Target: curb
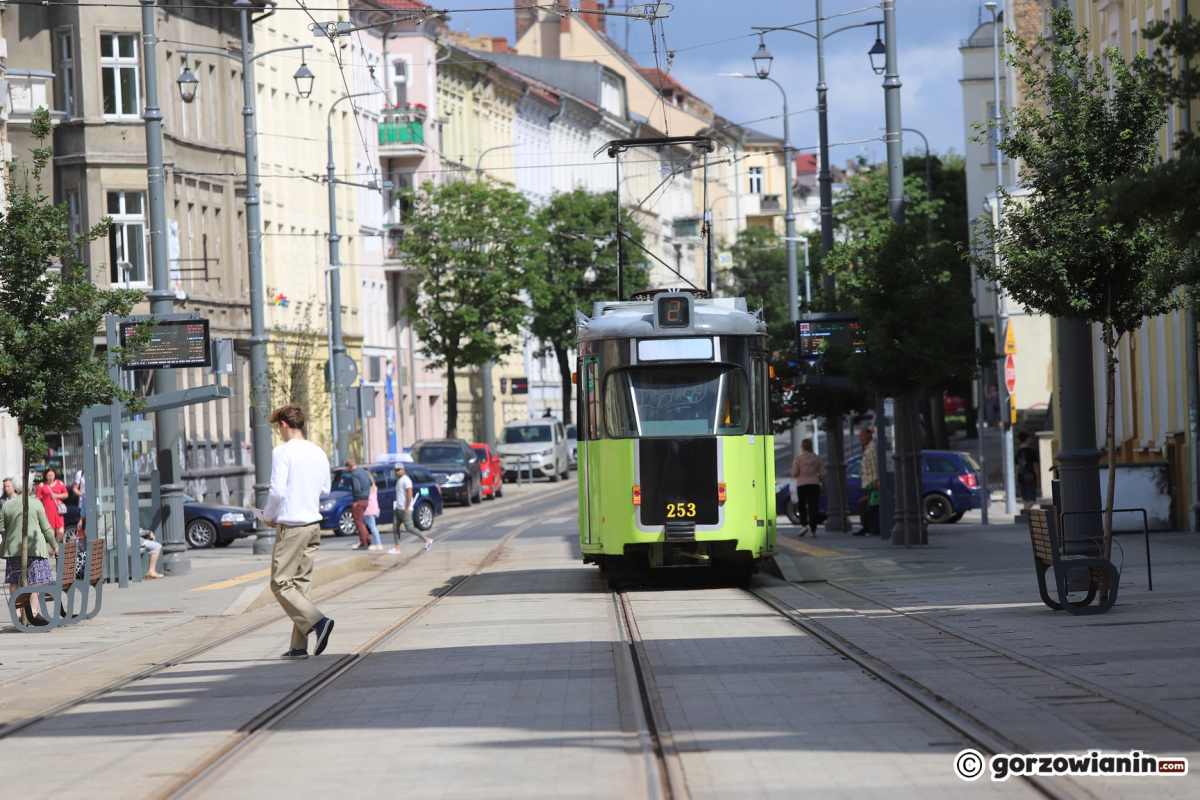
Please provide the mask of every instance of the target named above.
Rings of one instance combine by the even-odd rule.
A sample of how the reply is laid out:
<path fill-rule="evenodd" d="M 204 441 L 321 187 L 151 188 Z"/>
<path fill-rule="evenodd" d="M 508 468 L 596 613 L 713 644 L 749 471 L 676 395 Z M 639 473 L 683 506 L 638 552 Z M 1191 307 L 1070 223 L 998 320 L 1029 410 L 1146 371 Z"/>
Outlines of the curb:
<path fill-rule="evenodd" d="M 314 567 L 312 585 L 316 588 L 371 567 L 375 560 L 367 556 L 359 555 Z M 267 580 L 267 584 L 247 587 L 235 601 L 223 612 L 220 616 L 234 616 L 277 603 Z"/>

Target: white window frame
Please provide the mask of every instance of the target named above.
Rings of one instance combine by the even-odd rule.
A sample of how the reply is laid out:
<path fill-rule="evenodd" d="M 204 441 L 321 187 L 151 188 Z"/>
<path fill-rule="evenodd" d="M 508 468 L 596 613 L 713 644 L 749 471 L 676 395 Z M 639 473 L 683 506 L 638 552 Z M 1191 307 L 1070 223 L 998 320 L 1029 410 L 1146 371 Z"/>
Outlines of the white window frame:
<path fill-rule="evenodd" d="M 763 167 L 759 166 L 751 166 L 748 168 L 749 194 L 754 195 L 763 195 L 764 189 L 765 171 Z"/>
<path fill-rule="evenodd" d="M 395 56 L 389 65 L 391 93 L 391 99 L 396 108 L 403 108 L 409 101 L 409 91 L 412 66 L 410 60 L 402 56 Z M 399 87 L 403 85 L 404 97 L 399 98 Z M 402 73 L 396 68 L 403 67 Z"/>
<path fill-rule="evenodd" d="M 140 59 L 138 53 L 138 35 L 134 33 L 108 32 L 101 34 L 101 54 L 105 40 L 111 40 L 113 56 L 100 56 L 102 90 L 101 95 L 102 104 L 106 98 L 104 89 L 105 77 L 112 70 L 113 102 L 114 112 L 110 113 L 106 111 L 103 116 L 107 120 L 125 120 L 140 119 L 141 111 Z M 122 96 L 122 73 L 132 71 L 133 101 L 133 111 L 124 111 L 126 97 Z M 133 56 L 120 56 L 120 45 L 123 38 L 133 40 Z"/>
<path fill-rule="evenodd" d="M 62 78 L 63 98 L 65 118 L 69 120 L 76 118 L 75 96 L 74 49 L 73 34 L 72 29 L 64 29 L 56 32 L 56 44 L 59 72 Z"/>
<path fill-rule="evenodd" d="M 106 209 L 110 208 L 109 202 L 114 194 L 118 197 L 118 210 L 107 214 L 112 220 L 110 235 L 110 280 L 113 286 L 125 286 L 125 275 L 118 265 L 120 261 L 129 260 L 133 267 L 130 271 L 129 284 L 130 288 L 143 288 L 149 285 L 147 263 L 146 218 L 145 214 L 146 202 L 145 192 L 135 191 L 109 190 L 106 194 Z M 127 199 L 131 196 L 139 196 L 141 213 L 127 213 Z M 135 250 L 140 256 L 140 264 L 128 259 L 131 250 Z M 140 237 L 137 248 L 131 247 L 131 236 Z"/>

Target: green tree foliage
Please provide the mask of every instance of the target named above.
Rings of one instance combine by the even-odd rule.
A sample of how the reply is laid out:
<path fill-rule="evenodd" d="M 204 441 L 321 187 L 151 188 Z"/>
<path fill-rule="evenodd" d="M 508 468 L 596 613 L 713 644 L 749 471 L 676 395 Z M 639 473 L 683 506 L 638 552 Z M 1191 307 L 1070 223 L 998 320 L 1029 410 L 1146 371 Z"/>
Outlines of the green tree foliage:
<path fill-rule="evenodd" d="M 1147 220 L 1122 227 L 1102 221 L 1112 202 L 1095 189 L 1150 168 L 1158 155 L 1158 133 L 1166 117 L 1149 60 L 1140 52 L 1129 65 L 1115 49 L 1106 49 L 1100 59 L 1091 58 L 1087 30 L 1076 30 L 1069 10 L 1052 11 L 1050 36 L 1028 44 L 1009 32 L 1013 55 L 1008 59 L 1027 87 L 1026 103 L 1000 121 L 1001 147 L 1008 157 L 1020 160 L 1027 197 L 1013 198 L 1001 191 L 1004 213 L 999 227 L 985 222 L 975 257 L 980 276 L 997 281 L 1022 306 L 1055 317 L 1100 325 L 1106 353 L 1108 484 L 1106 507 L 1112 509 L 1115 489 L 1114 393 L 1117 346 L 1123 335 L 1140 327 L 1144 318 L 1158 315 L 1180 306 L 1179 286 L 1186 280 L 1184 253 Z M 1105 517 L 1105 556 L 1111 553 L 1111 510 Z M 991 258 L 991 242 L 1001 254 L 998 267 Z"/>
<path fill-rule="evenodd" d="M 562 381 L 563 422 L 569 425 L 572 419 L 572 366 L 568 357 L 576 338 L 576 309 L 590 315 L 594 301 L 617 300 L 617 241 L 615 233 L 616 213 L 627 213 L 618 207 L 615 192 L 595 194 L 580 188 L 568 193 L 555 194 L 535 215 L 535 230 L 540 242 L 528 270 L 528 289 L 532 303 L 531 334 L 555 354 Z M 638 253 L 634 245 L 627 243 L 621 249 L 624 288 L 627 294 L 648 287 L 647 271 L 633 265 Z M 633 219 L 623 223 L 623 232 L 638 243 L 643 241 L 643 232 Z"/>
<path fill-rule="evenodd" d="M 139 397 L 118 387 L 109 377 L 109 360 L 95 357 L 93 339 L 108 314 L 127 315 L 142 296 L 141 291 L 98 289 L 86 265 L 74 263 L 74 247 L 106 236 L 111 221 L 107 218 L 91 229 L 72 239 L 66 206 L 53 206 L 43 192 L 42 175 L 54 153 L 51 147 L 32 147 L 30 164 L 14 164 L 7 181 L 9 205 L 0 220 L 0 405 L 17 420 L 22 443 L 23 476 L 27 479 L 32 461 L 47 454 L 46 432 L 72 430 L 87 407 L 118 401 L 137 408 Z M 39 109 L 32 118 L 31 133 L 39 145 L 53 133 L 48 111 Z M 27 566 L 25 547 L 29 495 L 22 495 L 22 584 Z M 117 363 L 127 360 L 125 351 L 108 355 Z"/>
<path fill-rule="evenodd" d="M 1200 139 L 1194 120 L 1192 127 L 1180 129 L 1176 137 L 1177 158 L 1119 178 L 1112 185 L 1101 188 L 1111 202 L 1104 219 L 1136 230 L 1142 221 L 1157 224 L 1182 247 L 1195 246 L 1200 235 L 1200 203 L 1195 202 L 1200 193 Z M 1190 16 L 1170 23 L 1158 21 L 1144 31 L 1145 39 L 1156 42 L 1151 75 L 1164 103 L 1187 107 L 1200 96 L 1200 72 L 1194 66 L 1200 55 L 1200 22 Z"/>
<path fill-rule="evenodd" d="M 478 366 L 513 352 L 521 343 L 517 335 L 530 312 L 521 295 L 527 268 L 535 248 L 528 203 L 520 194 L 501 186 L 456 182 L 437 186 L 429 182 L 407 196 L 403 214 L 405 234 L 399 245 L 403 258 L 420 278 L 419 291 L 410 291 L 407 310 L 432 364 L 447 370 L 447 436 L 457 437 L 458 402 L 456 376 L 463 367 Z"/>

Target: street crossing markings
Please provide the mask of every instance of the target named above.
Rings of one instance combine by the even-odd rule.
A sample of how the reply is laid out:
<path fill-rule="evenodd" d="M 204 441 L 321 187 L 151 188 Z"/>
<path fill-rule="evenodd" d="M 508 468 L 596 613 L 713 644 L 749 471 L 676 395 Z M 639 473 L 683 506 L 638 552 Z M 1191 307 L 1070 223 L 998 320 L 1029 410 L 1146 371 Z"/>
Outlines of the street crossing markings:
<path fill-rule="evenodd" d="M 525 523 L 530 518 L 526 517 L 518 517 L 494 523 L 494 527 L 515 527 Z"/>

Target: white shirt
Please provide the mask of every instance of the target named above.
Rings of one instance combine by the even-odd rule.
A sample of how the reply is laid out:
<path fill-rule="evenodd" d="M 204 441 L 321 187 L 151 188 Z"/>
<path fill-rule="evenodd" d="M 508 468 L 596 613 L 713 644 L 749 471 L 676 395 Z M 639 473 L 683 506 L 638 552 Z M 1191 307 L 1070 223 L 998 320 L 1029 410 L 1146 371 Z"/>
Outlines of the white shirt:
<path fill-rule="evenodd" d="M 406 491 L 412 491 L 413 487 L 412 479 L 406 474 L 397 480 L 396 487 L 396 507 L 402 507 L 404 503 L 404 498 L 407 497 Z M 414 492 L 407 509 L 410 513 L 415 509 L 416 497 Z"/>
<path fill-rule="evenodd" d="M 331 488 L 330 464 L 324 450 L 304 438 L 295 438 L 276 446 L 272 452 L 272 469 L 268 500 L 264 512 L 264 518 L 285 525 L 309 525 L 320 521 L 320 494 L 329 492 Z"/>

